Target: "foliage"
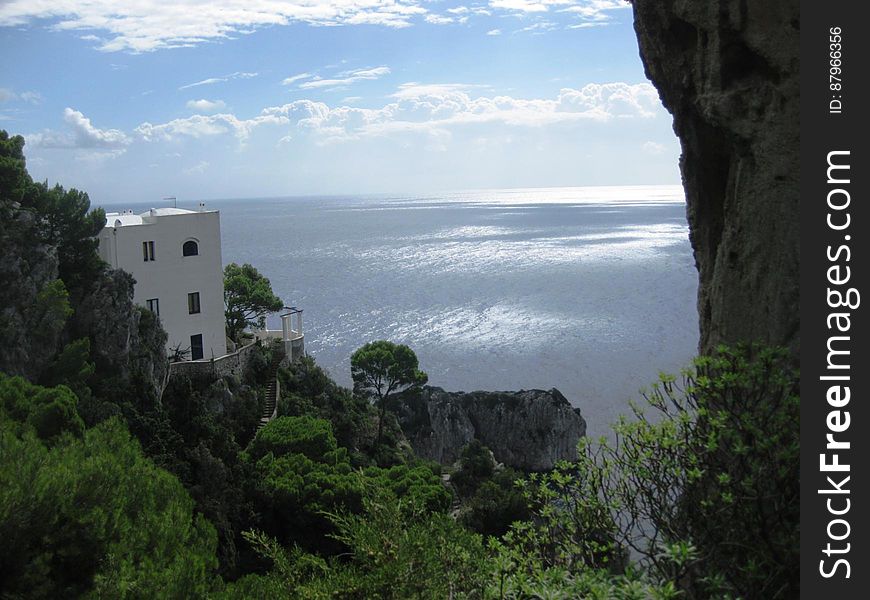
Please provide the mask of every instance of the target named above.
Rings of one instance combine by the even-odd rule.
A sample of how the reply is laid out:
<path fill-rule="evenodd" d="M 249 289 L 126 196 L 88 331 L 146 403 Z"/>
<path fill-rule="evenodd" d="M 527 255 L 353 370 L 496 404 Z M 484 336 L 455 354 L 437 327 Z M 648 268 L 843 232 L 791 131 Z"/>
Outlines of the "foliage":
<path fill-rule="evenodd" d="M 227 334 L 233 341 L 239 342 L 239 336 L 246 327 L 264 328 L 265 324 L 265 313 L 281 310 L 283 302 L 272 290 L 270 281 L 254 267 L 247 263 L 241 266 L 235 263 L 229 263 L 224 270 L 224 293 Z"/>
<path fill-rule="evenodd" d="M 267 589 L 274 597 L 368 599 L 430 598 L 435 599 L 480 597 L 480 592 L 486 584 L 486 568 L 484 548 L 480 537 L 463 530 L 449 515 L 430 513 L 412 500 L 400 501 L 388 491 L 367 485 L 363 512 L 359 514 L 340 512 L 331 514 L 329 518 L 335 526 L 335 538 L 348 548 L 348 555 L 342 560 L 334 559 L 328 563 L 294 549 L 288 551 L 259 532 L 251 532 L 247 536 L 257 549 L 273 562 L 273 571 L 266 577 L 246 578 L 233 587 L 233 597 L 256 597 L 250 593 L 263 594 Z"/>
<path fill-rule="evenodd" d="M 458 469 L 451 475 L 450 481 L 463 501 L 459 522 L 473 531 L 489 536 L 501 536 L 508 530 L 513 522 L 528 519 L 530 515 L 525 497 L 516 485 L 516 481 L 521 478 L 521 474 L 512 469 L 497 465 L 491 451 L 476 438 L 463 448 L 460 457 Z"/>
<path fill-rule="evenodd" d="M 258 478 L 258 507 L 263 516 L 263 528 L 284 543 L 296 542 L 311 551 L 332 555 L 342 548 L 328 537 L 334 529 L 326 514 L 341 511 L 356 513 L 362 510 L 363 486 L 389 491 L 397 497 L 404 498 L 430 511 L 443 511 L 449 508 L 451 497 L 432 468 L 423 464 L 394 466 L 388 469 L 369 467 L 362 471 L 355 471 L 351 464 L 347 449 L 338 445 L 328 421 L 304 416 L 277 418 L 261 429 L 244 455 L 254 464 Z"/>
<path fill-rule="evenodd" d="M 461 523 L 473 531 L 488 536 L 503 536 L 514 522 L 530 520 L 531 514 L 524 494 L 517 488 L 517 481 L 521 479 L 521 474 L 508 467 L 498 471 L 489 479 L 481 483 L 467 502 L 461 516 Z"/>
<path fill-rule="evenodd" d="M 462 449 L 459 462 L 459 468 L 451 477 L 451 481 L 462 496 L 470 496 L 486 480 L 492 477 L 495 471 L 496 465 L 491 451 L 478 440 L 474 439 Z"/>
<path fill-rule="evenodd" d="M 396 465 L 386 469 L 377 467 L 369 467 L 363 471 L 366 477 L 365 485 L 375 489 L 388 490 L 397 498 L 408 500 L 406 505 L 428 513 L 445 512 L 451 505 L 452 497 L 440 480 L 439 474 L 434 471 L 433 466 L 421 463 L 414 465 Z"/>
<path fill-rule="evenodd" d="M 0 130 L 0 201 L 10 204 L 14 202 L 37 217 L 37 224 L 31 244 L 43 244 L 64 250 L 58 254 L 59 277 L 74 297 L 79 298 L 92 278 L 104 267 L 96 252 L 98 243 L 96 236 L 105 224 L 105 212 L 101 209 L 90 210 L 90 202 L 86 193 L 74 189 L 66 190 L 58 185 L 51 187 L 46 183 L 34 183 L 27 171 L 23 152 L 24 140 L 21 136 L 8 137 L 7 132 Z"/>
<path fill-rule="evenodd" d="M 58 278 L 47 283 L 38 293 L 35 299 L 35 308 L 38 312 L 38 320 L 42 326 L 31 333 L 37 343 L 51 344 L 56 337 L 56 333 L 62 330 L 68 319 L 74 312 L 69 302 L 69 294 L 63 281 Z"/>
<path fill-rule="evenodd" d="M 163 396 L 163 408 L 141 417 L 141 436 L 148 441 L 148 454 L 179 477 L 195 501 L 197 508 L 214 524 L 218 534 L 218 557 L 220 561 L 220 573 L 226 577 L 236 576 L 252 567 L 253 557 L 241 539 L 241 532 L 257 524 L 252 496 L 255 486 L 253 466 L 240 458 L 241 449 L 251 440 L 261 412 L 262 394 L 257 388 L 240 383 L 233 377 L 212 382 L 192 381 L 183 377 L 173 377 Z"/>
<path fill-rule="evenodd" d="M 253 460 L 258 460 L 268 453 L 278 456 L 286 454 L 302 454 L 312 460 L 323 461 L 328 453 L 333 452 L 337 449 L 337 444 L 329 422 L 324 420 L 305 416 L 299 417 L 279 417 L 270 422 L 259 431 L 250 446 L 248 453 Z"/>
<path fill-rule="evenodd" d="M 402 463 L 406 458 L 405 453 L 398 449 L 398 442 L 401 438 L 401 430 L 395 420 L 388 419 L 384 422 L 380 442 L 376 437 L 378 414 L 366 398 L 353 394 L 346 388 L 337 385 L 324 370 L 319 367 L 311 357 L 304 357 L 299 361 L 279 370 L 281 381 L 282 399 L 279 403 L 279 414 L 295 416 L 306 415 L 328 420 L 339 445 L 349 449 L 352 466 L 368 466 L 375 464 L 386 466 Z"/>
<path fill-rule="evenodd" d="M 54 436 L 52 446 L 46 446 L 13 410 L 0 416 L 0 513 L 0 597 L 52 598 L 81 596 L 127 598 L 204 596 L 214 583 L 211 572 L 216 565 L 214 529 L 200 516 L 193 515 L 193 503 L 178 480 L 143 457 L 138 444 L 117 420 L 107 421 L 77 437 L 64 433 Z M 55 393 L 75 398 L 64 386 L 48 389 L 25 385 L 18 377 L 2 380 L 4 402 L 40 404 L 42 395 Z"/>
<path fill-rule="evenodd" d="M 372 397 L 379 410 L 378 429 L 378 442 L 382 440 L 384 416 L 387 406 L 388 399 L 394 394 L 421 386 L 427 382 L 428 378 L 427 374 L 419 369 L 417 356 L 408 346 L 383 340 L 368 343 L 354 352 L 351 357 L 351 374 L 354 384 L 354 392 Z"/>
<path fill-rule="evenodd" d="M 94 373 L 95 369 L 94 363 L 90 361 L 90 339 L 85 337 L 73 341 L 66 345 L 56 357 L 53 362 L 45 371 L 40 379 L 40 383 L 47 386 L 65 385 L 73 391 L 80 401 L 90 399 L 91 391 L 88 385 L 88 381 Z"/>
<path fill-rule="evenodd" d="M 67 386 L 48 388 L 33 385 L 20 377 L 8 377 L 0 372 L 0 417 L 22 424 L 26 424 L 41 440 L 51 440 L 65 433 L 80 437 L 84 429 L 84 425 L 76 410 L 77 398 Z"/>
<path fill-rule="evenodd" d="M 28 187 L 33 183 L 26 169 L 23 151 L 25 141 L 23 137 L 19 135 L 10 137 L 5 130 L 0 130 L 0 202 L 8 203 L 17 202 L 21 204 Z"/>
<path fill-rule="evenodd" d="M 51 188 L 46 182 L 33 185 L 21 206 L 34 210 L 41 218 L 40 241 L 51 246 L 62 249 L 58 254 L 59 277 L 66 285 L 74 297 L 79 298 L 83 296 L 91 282 L 104 267 L 104 263 L 97 254 L 98 241 L 97 236 L 106 223 L 105 212 L 100 208 L 90 210 L 90 202 L 87 194 L 74 189 L 66 190 L 58 184 Z"/>
<path fill-rule="evenodd" d="M 743 347 L 732 349 L 721 347 L 716 355 L 698 358 L 692 371 L 685 373 L 681 383 L 667 375 L 644 397 L 657 413 L 652 417 L 635 407 L 634 420 L 623 419 L 614 427 L 615 441 L 582 444 L 580 461 L 574 465 L 561 465 L 550 474 L 533 477 L 526 490 L 535 507 L 536 523 L 515 527 L 511 540 L 527 553 L 541 555 L 547 563 L 572 569 L 578 563 L 612 568 L 620 563 L 620 549 L 631 548 L 654 580 L 674 582 L 691 597 L 786 598 L 796 596 L 798 583 L 799 461 L 799 379 L 784 350 Z"/>
<path fill-rule="evenodd" d="M 562 564 L 551 565 L 538 553 L 530 552 L 524 544 L 518 544 L 511 533 L 506 535 L 503 541 L 493 538 L 489 540 L 490 557 L 488 563 L 491 572 L 489 584 L 484 597 L 502 600 L 555 599 L 581 598 L 585 600 L 672 600 L 684 597 L 672 581 L 658 582 L 639 570 L 629 568 L 620 573 L 613 573 L 609 569 L 593 568 L 579 564 L 571 568 Z"/>

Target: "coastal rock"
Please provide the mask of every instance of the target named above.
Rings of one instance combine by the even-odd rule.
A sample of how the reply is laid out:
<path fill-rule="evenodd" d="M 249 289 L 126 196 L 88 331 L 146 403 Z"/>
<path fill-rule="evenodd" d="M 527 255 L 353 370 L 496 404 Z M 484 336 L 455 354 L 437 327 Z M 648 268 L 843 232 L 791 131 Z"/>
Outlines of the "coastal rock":
<path fill-rule="evenodd" d="M 635 28 L 646 73 L 658 89 L 664 105 L 674 116 L 674 129 L 682 144 L 681 168 L 695 258 L 700 277 L 698 302 L 702 353 L 723 342 L 756 341 L 790 347 L 796 354 L 799 349 L 799 42 L 799 3 L 793 0 L 750 2 L 743 0 L 634 0 Z"/>
<path fill-rule="evenodd" d="M 56 248 L 37 242 L 37 219 L 32 212 L 23 210 L 16 204 L 3 201 L 0 205 L 0 284 L 0 371 L 12 375 L 19 375 L 34 380 L 51 361 L 61 340 L 64 319 L 48 319 L 45 303 L 37 301 L 41 294 L 58 276 L 58 260 Z"/>
<path fill-rule="evenodd" d="M 402 397 L 397 412 L 402 429 L 418 456 L 445 464 L 452 463 L 458 459 L 464 446 L 474 439 L 478 439 L 492 451 L 496 460 L 514 468 L 531 471 L 550 470 L 558 460 L 574 460 L 577 455 L 577 443 L 586 432 L 586 423 L 581 415 L 558 390 L 525 390 L 514 392 L 448 392 L 440 388 L 426 386 L 418 394 L 407 394 Z"/>
<path fill-rule="evenodd" d="M 78 336 L 88 336 L 91 340 L 92 357 L 100 372 L 111 373 L 122 383 L 129 383 L 133 380 L 154 401 L 160 398 L 168 378 L 168 362 L 165 346 L 167 337 L 154 314 L 134 304 L 133 300 L 134 278 L 123 270 L 107 270 L 96 280 L 73 317 L 72 327 Z"/>

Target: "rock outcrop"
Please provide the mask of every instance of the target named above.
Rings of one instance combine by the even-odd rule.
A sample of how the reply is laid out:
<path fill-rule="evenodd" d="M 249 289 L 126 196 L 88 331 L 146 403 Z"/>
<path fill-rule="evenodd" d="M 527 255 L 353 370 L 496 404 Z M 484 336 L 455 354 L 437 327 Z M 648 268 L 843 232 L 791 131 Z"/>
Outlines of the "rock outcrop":
<path fill-rule="evenodd" d="M 691 238 L 700 279 L 698 303 L 701 329 L 700 351 L 708 351 L 721 342 L 756 341 L 799 349 L 799 3 L 795 0 L 748 2 L 744 0 L 634 0 L 635 28 L 646 73 L 658 89 L 663 102 L 674 118 L 674 128 L 682 144 L 681 170 L 687 198 Z"/>
<path fill-rule="evenodd" d="M 28 211 L 21 210 L 17 203 L 0 202 L 0 298 L 0 371 L 13 375 L 19 375 L 34 380 L 50 362 L 57 350 L 66 318 L 65 310 L 49 298 L 40 303 L 39 298 L 51 289 L 50 284 L 58 278 L 58 263 L 56 247 L 34 241 L 37 224 L 35 215 Z"/>
<path fill-rule="evenodd" d="M 129 273 L 121 270 L 104 270 L 95 281 L 73 316 L 71 328 L 77 336 L 88 336 L 91 341 L 91 353 L 99 372 L 112 374 L 120 383 L 129 384 L 135 380 L 140 392 L 145 392 L 153 402 L 160 398 L 168 378 L 168 360 L 165 349 L 167 336 L 153 314 L 134 304 L 133 300 L 135 280 Z"/>
<path fill-rule="evenodd" d="M 458 459 L 463 448 L 473 439 L 477 439 L 490 449 L 498 461 L 515 468 L 530 471 L 550 470 L 558 460 L 574 460 L 577 455 L 577 443 L 586 432 L 586 423 L 581 415 L 558 390 L 526 390 L 515 392 L 447 392 L 440 388 L 427 386 L 420 392 L 403 396 L 397 411 L 402 429 L 418 456 L 445 464 L 451 463 Z"/>

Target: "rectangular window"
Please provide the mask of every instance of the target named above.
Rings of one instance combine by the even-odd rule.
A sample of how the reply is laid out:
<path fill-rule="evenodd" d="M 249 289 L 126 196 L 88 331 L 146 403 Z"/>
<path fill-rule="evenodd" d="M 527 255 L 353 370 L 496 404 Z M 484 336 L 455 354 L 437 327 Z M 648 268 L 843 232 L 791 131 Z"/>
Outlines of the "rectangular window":
<path fill-rule="evenodd" d="M 146 300 L 146 306 L 150 311 L 159 316 L 159 299 L 155 298 Z"/>
<path fill-rule="evenodd" d="M 143 260 L 146 262 L 155 261 L 155 241 L 142 241 L 143 253 Z"/>
<path fill-rule="evenodd" d="M 203 346 L 203 339 L 202 334 L 198 334 L 190 336 L 191 356 L 191 360 L 200 360 L 204 357 Z"/>
<path fill-rule="evenodd" d="M 189 314 L 196 314 L 200 313 L 200 296 L 199 292 L 193 292 L 188 294 L 188 304 Z"/>

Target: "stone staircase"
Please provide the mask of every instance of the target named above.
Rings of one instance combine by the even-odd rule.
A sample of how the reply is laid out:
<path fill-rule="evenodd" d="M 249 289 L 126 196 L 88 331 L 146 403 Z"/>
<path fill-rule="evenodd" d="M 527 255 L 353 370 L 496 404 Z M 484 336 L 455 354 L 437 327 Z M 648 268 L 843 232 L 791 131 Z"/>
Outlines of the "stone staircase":
<path fill-rule="evenodd" d="M 280 393 L 280 385 L 277 376 L 277 371 L 280 363 L 283 358 L 283 354 L 275 351 L 269 368 L 268 383 L 266 391 L 266 398 L 263 410 L 257 429 L 258 431 L 277 416 L 277 403 Z"/>

